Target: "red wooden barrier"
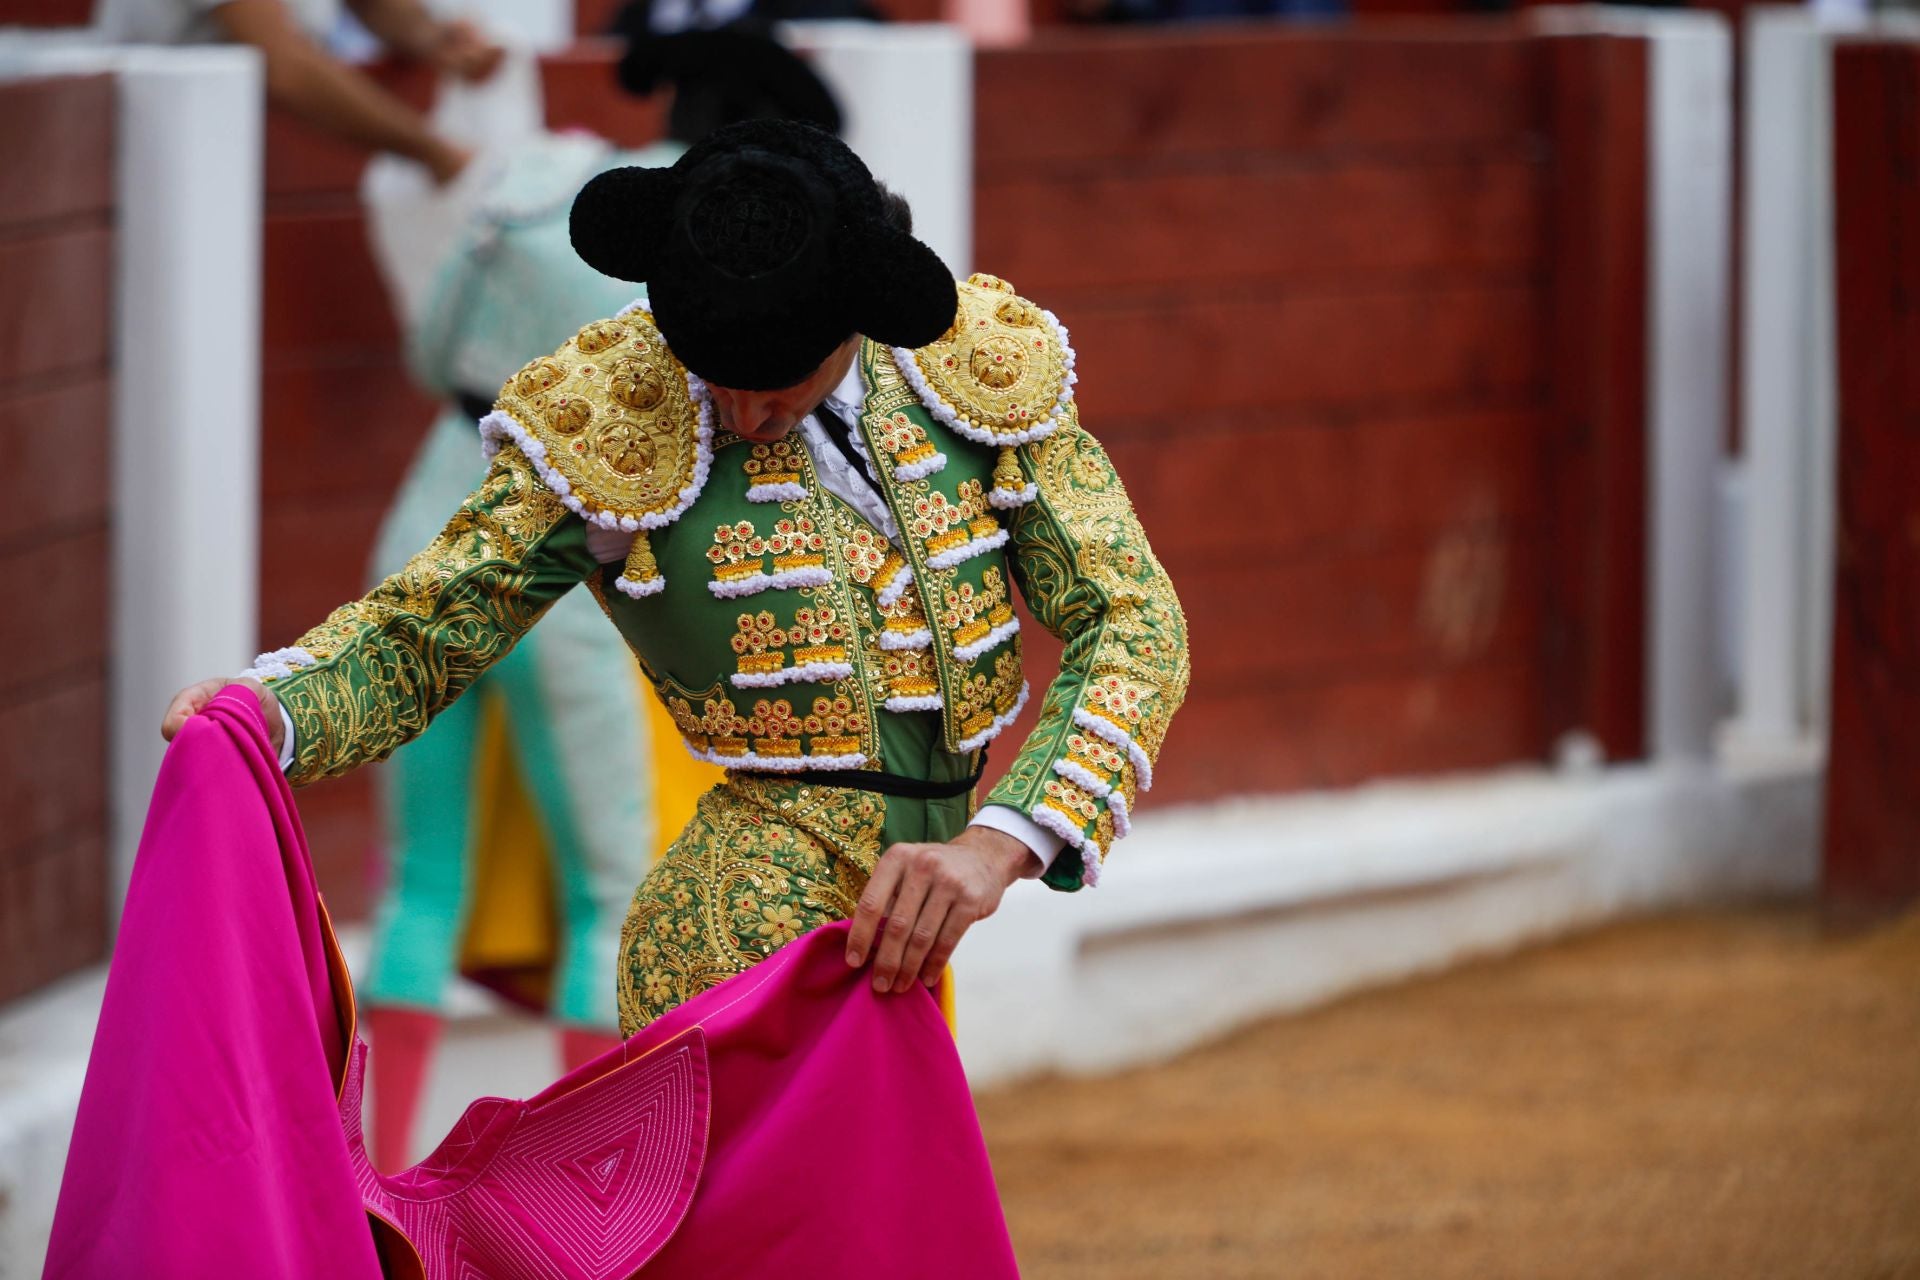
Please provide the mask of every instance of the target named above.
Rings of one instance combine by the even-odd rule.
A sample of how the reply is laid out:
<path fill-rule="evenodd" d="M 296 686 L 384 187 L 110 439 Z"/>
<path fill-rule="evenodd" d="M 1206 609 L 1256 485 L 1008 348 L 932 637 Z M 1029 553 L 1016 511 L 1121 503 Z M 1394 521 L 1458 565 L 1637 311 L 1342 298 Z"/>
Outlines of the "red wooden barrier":
<path fill-rule="evenodd" d="M 1196 677 L 1161 771 L 1156 801 L 1292 789 L 1543 758 L 1562 731 L 1592 729 L 1615 759 L 1639 755 L 1642 547 L 1640 352 L 1644 339 L 1644 53 L 1638 42 L 1604 38 L 1538 39 L 1516 25 L 1463 22 L 1294 30 L 1271 26 L 1044 35 L 1026 48 L 980 54 L 977 64 L 976 261 L 1061 314 L 1079 349 L 1083 421 L 1108 444 L 1189 609 Z"/>
<path fill-rule="evenodd" d="M 109 459 L 114 87 L 105 76 L 0 83 L 0 286 L 0 499 L 0 553 L 7 604 L 0 612 L 0 832 L 0 1003 L 98 958 L 105 946 L 105 715 L 109 572 Z"/>
<path fill-rule="evenodd" d="M 1838 532 L 1830 751 L 1827 772 L 1825 888 L 1842 909 L 1886 910 L 1920 896 L 1920 430 L 1920 143 L 1920 48 L 1910 43 L 1858 43 L 1839 46 L 1834 61 L 1834 159 L 1839 376 Z"/>

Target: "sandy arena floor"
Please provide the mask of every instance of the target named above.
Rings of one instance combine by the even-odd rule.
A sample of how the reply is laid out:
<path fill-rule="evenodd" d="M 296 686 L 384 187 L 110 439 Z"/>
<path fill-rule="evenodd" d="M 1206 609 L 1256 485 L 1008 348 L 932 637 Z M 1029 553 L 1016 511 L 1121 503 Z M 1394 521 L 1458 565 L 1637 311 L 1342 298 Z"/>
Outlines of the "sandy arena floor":
<path fill-rule="evenodd" d="M 1273 1277 L 1361 1280 L 1539 1277 L 1729 1280 L 1920 1277 L 1920 914 L 1868 935 L 1826 936 L 1810 906 L 1689 915 L 1632 924 L 1268 1023 L 1164 1067 L 1099 1081 L 1048 1081 L 982 1096 L 979 1106 L 1027 1280 L 1171 1280 Z"/>

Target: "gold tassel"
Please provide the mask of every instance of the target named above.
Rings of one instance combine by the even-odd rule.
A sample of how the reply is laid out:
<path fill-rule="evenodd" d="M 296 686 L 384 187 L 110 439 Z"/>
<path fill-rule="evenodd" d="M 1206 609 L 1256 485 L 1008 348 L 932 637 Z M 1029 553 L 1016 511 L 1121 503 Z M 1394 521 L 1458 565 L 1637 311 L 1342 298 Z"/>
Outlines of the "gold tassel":
<path fill-rule="evenodd" d="M 993 491 L 999 500 L 993 505 L 1005 507 L 1018 506 L 1030 501 L 1033 496 L 1020 466 L 1013 446 L 1001 446 L 993 473 Z"/>
<path fill-rule="evenodd" d="M 631 584 L 626 593 L 630 595 L 650 595 L 664 589 L 664 579 L 652 552 L 648 533 L 643 530 L 636 534 L 629 550 L 621 577 L 623 583 Z"/>

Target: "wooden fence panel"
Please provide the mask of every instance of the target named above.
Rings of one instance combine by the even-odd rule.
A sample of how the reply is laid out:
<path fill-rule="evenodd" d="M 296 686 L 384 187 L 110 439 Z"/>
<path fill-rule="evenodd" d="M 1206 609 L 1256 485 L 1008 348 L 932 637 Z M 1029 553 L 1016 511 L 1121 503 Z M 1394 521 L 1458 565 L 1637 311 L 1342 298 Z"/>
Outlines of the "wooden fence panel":
<path fill-rule="evenodd" d="M 0 85 L 0 151 L 10 162 L 0 173 L 0 448 L 9 463 L 0 473 L 0 588 L 9 604 L 0 614 L 0 848 L 0 1003 L 99 958 L 106 944 L 106 667 L 110 562 L 110 441 L 115 90 L 108 76 L 29 79 Z"/>
<path fill-rule="evenodd" d="M 1839 374 L 1838 531 L 1824 863 L 1826 893 L 1840 909 L 1886 911 L 1920 896 L 1920 47 L 1906 41 L 1840 45 L 1834 59 L 1834 174 Z"/>

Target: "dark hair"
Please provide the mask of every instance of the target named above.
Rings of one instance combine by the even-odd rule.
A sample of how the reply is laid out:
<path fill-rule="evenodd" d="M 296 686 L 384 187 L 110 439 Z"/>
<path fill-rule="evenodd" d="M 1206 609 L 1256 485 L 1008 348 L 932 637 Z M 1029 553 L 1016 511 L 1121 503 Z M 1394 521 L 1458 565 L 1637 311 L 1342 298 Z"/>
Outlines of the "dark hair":
<path fill-rule="evenodd" d="M 887 226 L 900 233 L 910 235 L 913 228 L 913 217 L 910 204 L 905 197 L 876 178 L 875 183 L 882 205 L 882 219 Z"/>

